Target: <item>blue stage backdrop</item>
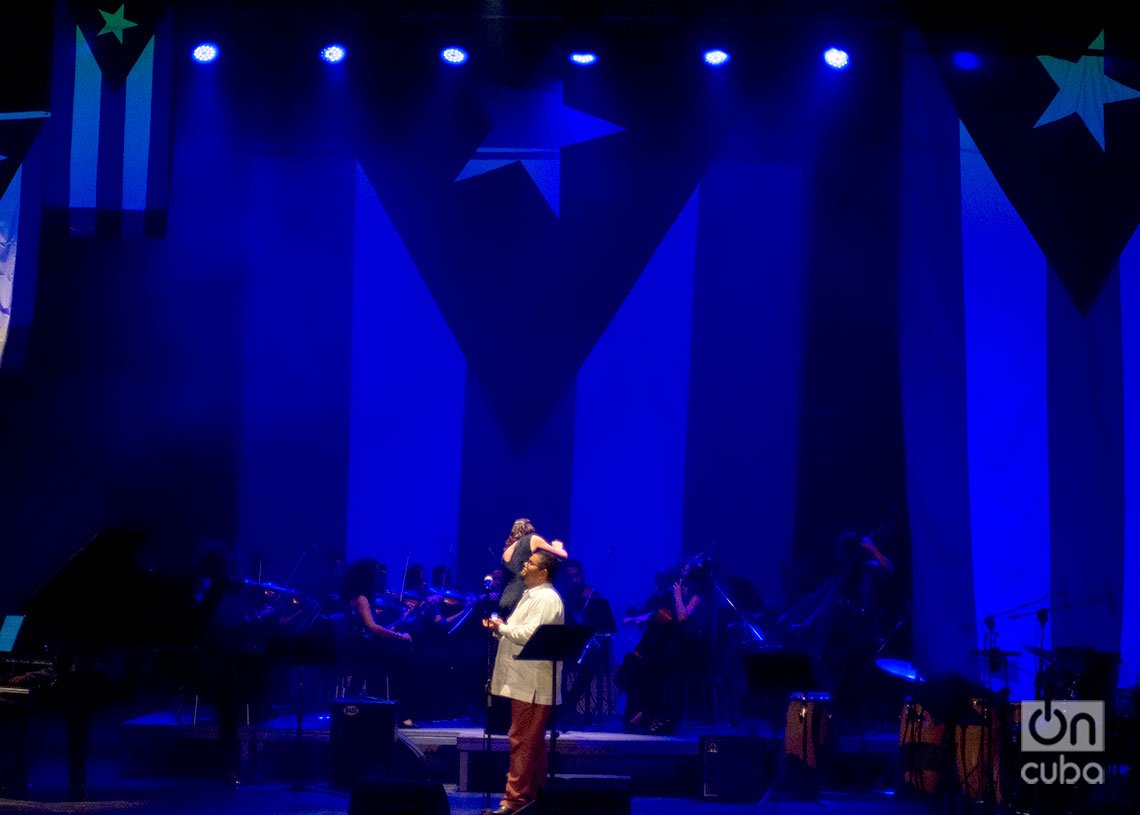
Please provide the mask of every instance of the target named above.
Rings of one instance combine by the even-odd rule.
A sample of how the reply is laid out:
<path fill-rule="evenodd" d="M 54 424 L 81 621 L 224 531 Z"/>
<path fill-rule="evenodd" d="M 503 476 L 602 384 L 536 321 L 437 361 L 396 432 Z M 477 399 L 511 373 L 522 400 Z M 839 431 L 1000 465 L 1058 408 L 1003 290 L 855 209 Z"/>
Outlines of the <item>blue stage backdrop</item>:
<path fill-rule="evenodd" d="M 656 571 L 701 556 L 719 565 L 722 587 L 771 620 L 829 572 L 841 532 L 871 535 L 896 566 L 895 631 L 883 655 L 914 658 L 923 672 L 976 672 L 987 617 L 992 617 L 1017 695 L 1032 693 L 1028 645 L 1085 645 L 1123 653 L 1122 679 L 1140 672 L 1137 496 L 1140 413 L 1135 183 L 1135 162 L 1119 151 L 1140 124 L 1139 102 L 1113 84 L 1098 116 L 1043 115 L 1074 75 L 1102 81 L 1114 34 L 1074 27 L 1069 43 L 1052 39 L 961 69 L 945 31 L 925 39 L 881 20 L 846 28 L 852 68 L 833 73 L 818 58 L 835 29 L 810 21 L 741 25 L 723 35 L 735 59 L 718 71 L 701 64 L 694 32 L 650 21 L 602 27 L 599 64 L 585 71 L 566 62 L 557 21 L 386 19 L 219 14 L 162 4 L 114 37 L 97 32 L 78 1 L 57 9 L 51 111 L 19 171 L 20 266 L 37 273 L 11 290 L 22 364 L 0 367 L 0 518 L 17 567 L 0 571 L 0 606 L 17 606 L 85 540 L 107 525 L 145 527 L 164 566 L 184 570 L 196 545 L 212 537 L 232 545 L 246 577 L 331 593 L 342 561 L 369 555 L 387 563 L 392 589 L 406 563 L 452 566 L 465 590 L 494 567 L 512 519 L 529 516 L 545 536 L 562 538 L 619 614 L 649 595 Z M 1090 171 L 1106 184 L 1112 218 L 1072 207 L 1073 184 Z M 198 67 L 185 56 L 207 33 L 223 45 L 219 62 Z M 322 37 L 344 39 L 350 59 L 328 67 L 313 57 Z M 469 65 L 448 67 L 436 58 L 445 38 L 471 49 Z M 1110 68 L 1118 85 L 1140 89 L 1140 70 L 1132 62 Z M 1043 640 L 1035 612 L 1049 610 Z"/>

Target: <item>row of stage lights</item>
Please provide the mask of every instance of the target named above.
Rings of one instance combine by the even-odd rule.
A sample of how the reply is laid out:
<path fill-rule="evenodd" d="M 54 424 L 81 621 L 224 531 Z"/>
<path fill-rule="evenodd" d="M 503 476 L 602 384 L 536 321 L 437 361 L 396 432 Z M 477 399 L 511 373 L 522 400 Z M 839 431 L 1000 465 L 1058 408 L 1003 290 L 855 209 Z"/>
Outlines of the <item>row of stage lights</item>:
<path fill-rule="evenodd" d="M 850 58 L 846 51 L 832 46 L 822 53 L 822 57 L 825 64 L 833 70 L 841 71 L 849 68 Z M 208 42 L 200 44 L 193 48 L 191 54 L 194 61 L 203 64 L 215 62 L 220 56 L 221 52 L 217 44 Z M 458 46 L 449 46 L 440 51 L 439 57 L 446 65 L 459 66 L 469 62 L 469 53 Z M 320 59 L 329 64 L 340 64 L 349 56 L 346 47 L 340 44 L 335 43 L 325 46 L 319 53 Z M 720 49 L 714 49 L 703 52 L 702 59 L 706 65 L 715 68 L 728 64 L 732 57 L 728 52 Z M 594 65 L 600 60 L 595 52 L 576 51 L 569 54 L 568 59 L 571 64 L 582 67 Z"/>

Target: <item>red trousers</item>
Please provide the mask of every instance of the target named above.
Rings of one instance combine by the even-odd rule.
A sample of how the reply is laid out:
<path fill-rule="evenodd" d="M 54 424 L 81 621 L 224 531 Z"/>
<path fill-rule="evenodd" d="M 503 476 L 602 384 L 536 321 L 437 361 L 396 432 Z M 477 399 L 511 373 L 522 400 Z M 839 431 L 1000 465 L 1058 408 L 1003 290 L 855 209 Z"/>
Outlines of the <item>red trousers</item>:
<path fill-rule="evenodd" d="M 548 765 L 545 741 L 545 729 L 552 706 L 524 702 L 512 699 L 511 704 L 512 717 L 508 737 L 510 756 L 505 793 L 500 805 L 516 810 L 536 799 L 538 789 L 545 783 Z"/>

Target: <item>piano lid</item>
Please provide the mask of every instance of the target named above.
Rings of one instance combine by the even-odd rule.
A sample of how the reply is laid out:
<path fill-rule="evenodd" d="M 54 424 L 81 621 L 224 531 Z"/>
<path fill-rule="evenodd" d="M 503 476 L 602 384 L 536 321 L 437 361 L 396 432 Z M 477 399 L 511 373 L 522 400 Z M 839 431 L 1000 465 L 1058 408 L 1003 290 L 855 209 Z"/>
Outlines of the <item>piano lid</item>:
<path fill-rule="evenodd" d="M 179 585 L 159 578 L 139 564 L 139 551 L 149 536 L 144 531 L 133 529 L 110 529 L 97 533 L 33 593 L 22 609 L 27 618 L 22 642 L 24 647 L 64 648 L 80 652 L 100 651 L 109 648 L 166 644 L 179 638 L 179 619 L 185 619 L 186 598 Z"/>

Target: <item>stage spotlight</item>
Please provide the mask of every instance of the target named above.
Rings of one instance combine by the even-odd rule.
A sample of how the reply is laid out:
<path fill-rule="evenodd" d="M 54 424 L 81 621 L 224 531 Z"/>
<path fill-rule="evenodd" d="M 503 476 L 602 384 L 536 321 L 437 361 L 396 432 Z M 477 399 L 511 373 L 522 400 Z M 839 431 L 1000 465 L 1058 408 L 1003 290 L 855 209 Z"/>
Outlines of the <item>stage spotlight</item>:
<path fill-rule="evenodd" d="M 440 59 L 447 64 L 456 66 L 464 64 L 468 59 L 468 55 L 466 51 L 459 47 L 451 46 L 443 49 L 440 53 Z"/>
<path fill-rule="evenodd" d="M 954 66 L 961 70 L 974 70 L 979 67 L 980 61 L 976 54 L 962 51 L 954 53 L 952 59 Z"/>
<path fill-rule="evenodd" d="M 192 58 L 197 62 L 203 64 L 214 62 L 220 55 L 220 49 L 215 43 L 209 42 L 205 42 L 196 46 L 192 51 Z"/>
<path fill-rule="evenodd" d="M 826 65 L 834 70 L 841 71 L 849 68 L 849 56 L 846 51 L 838 48 L 833 47 L 826 50 L 822 56 Z"/>
<path fill-rule="evenodd" d="M 703 59 L 706 64 L 713 67 L 719 67 L 725 65 L 731 60 L 731 56 L 725 51 L 717 49 L 706 51 L 703 55 Z"/>
<path fill-rule="evenodd" d="M 569 60 L 572 64 L 580 66 L 587 66 L 594 65 L 598 60 L 597 54 L 590 52 L 572 52 L 569 56 Z"/>
<path fill-rule="evenodd" d="M 321 50 L 320 57 L 323 61 L 329 64 L 336 64 L 341 62 L 347 57 L 347 50 L 342 44 L 330 44 Z"/>

